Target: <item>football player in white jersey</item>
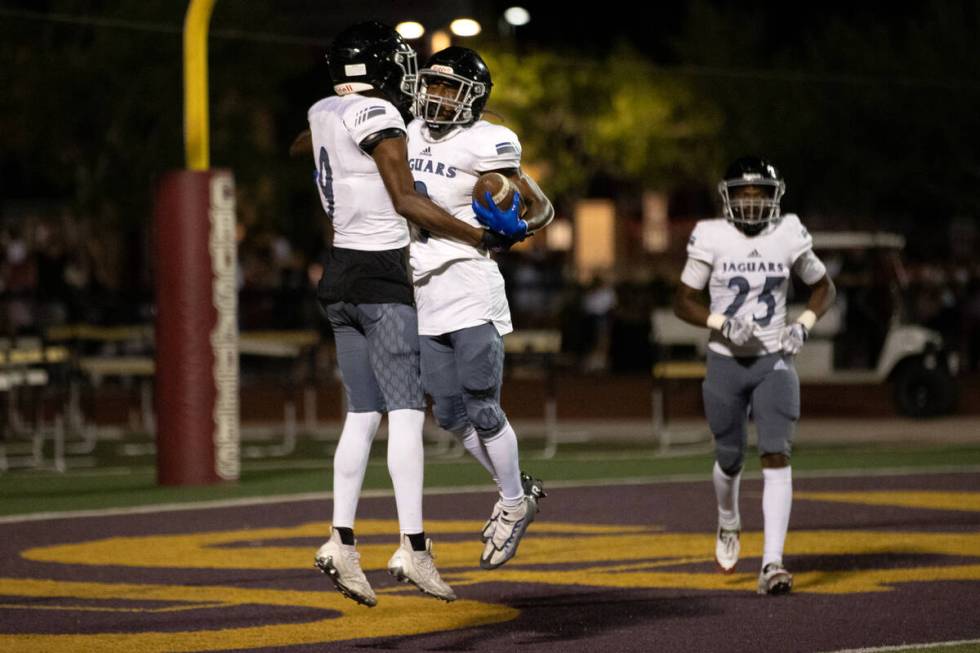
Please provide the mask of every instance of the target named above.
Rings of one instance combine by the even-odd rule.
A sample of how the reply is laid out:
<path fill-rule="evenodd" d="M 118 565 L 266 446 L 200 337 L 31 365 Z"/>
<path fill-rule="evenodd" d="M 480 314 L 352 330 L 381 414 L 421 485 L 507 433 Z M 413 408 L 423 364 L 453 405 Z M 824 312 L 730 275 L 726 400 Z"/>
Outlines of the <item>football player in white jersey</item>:
<path fill-rule="evenodd" d="M 422 521 L 424 395 L 420 383 L 418 334 L 412 285 L 407 266 L 407 248 L 411 239 L 406 219 L 458 245 L 474 248 L 496 246 L 502 241 L 491 232 L 462 222 L 417 193 L 407 159 L 405 115 L 413 102 L 417 71 L 416 54 L 391 27 L 373 21 L 352 26 L 336 37 L 326 57 L 336 93 L 315 103 L 308 112 L 310 135 L 299 138 L 292 149 L 312 149 L 321 204 L 333 226 L 334 235 L 318 290 L 318 299 L 333 328 L 349 408 L 334 459 L 334 505 L 331 538 L 316 552 L 315 563 L 345 596 L 372 607 L 377 599 L 361 568 L 354 538 L 354 519 L 371 445 L 384 412 L 389 416 L 388 466 L 395 493 L 401 542 L 388 564 L 389 573 L 446 602 L 457 598 L 434 567 L 430 541 L 425 538 Z M 519 226 L 515 216 L 510 222 L 512 230 Z"/>
<path fill-rule="evenodd" d="M 780 201 L 786 186 L 774 166 L 759 157 L 742 157 L 731 164 L 719 186 L 726 218 L 699 221 L 689 239 L 687 260 L 674 301 L 675 315 L 691 324 L 710 329 L 706 378 L 703 384 L 704 409 L 717 446 L 713 477 L 718 505 L 716 560 L 723 573 L 733 572 L 739 555 L 740 520 L 738 498 L 749 410 L 756 424 L 763 477 L 764 548 L 757 591 L 762 594 L 781 594 L 791 591 L 792 579 L 782 560 L 792 501 L 790 456 L 792 436 L 800 414 L 799 383 L 792 358 L 801 350 L 815 322 L 833 303 L 836 291 L 821 260 L 812 252 L 812 239 L 796 214 L 780 214 Z M 786 297 L 791 271 L 812 289 L 805 310 L 788 323 L 786 316 Z M 701 300 L 705 286 L 709 288 L 710 308 Z"/>
<path fill-rule="evenodd" d="M 485 545 L 480 562 L 482 568 L 494 569 L 512 558 L 529 524 L 533 521 L 543 489 L 541 482 L 520 472 L 517 438 L 500 405 L 504 353 L 502 337 L 513 330 L 502 277 L 496 263 L 486 251 L 418 229 L 413 235 L 411 254 L 420 339 L 423 388 L 433 399 L 433 412 L 440 426 L 452 432 L 498 483 L 499 497 L 481 535 Z M 420 72 L 415 108 L 416 120 L 409 124 L 409 160 L 418 190 L 449 211 L 461 223 L 477 227 L 482 222 L 493 229 L 517 217 L 522 197 L 525 209 L 520 232 L 500 230 L 515 241 L 549 223 L 555 214 L 549 200 L 521 169 L 521 144 L 511 129 L 480 120 L 493 84 L 483 59 L 469 48 L 451 47 L 434 54 Z M 490 200 L 485 208 L 472 199 L 473 187 L 481 174 L 492 172 L 505 176 L 517 189 L 511 208 L 503 212 Z"/>

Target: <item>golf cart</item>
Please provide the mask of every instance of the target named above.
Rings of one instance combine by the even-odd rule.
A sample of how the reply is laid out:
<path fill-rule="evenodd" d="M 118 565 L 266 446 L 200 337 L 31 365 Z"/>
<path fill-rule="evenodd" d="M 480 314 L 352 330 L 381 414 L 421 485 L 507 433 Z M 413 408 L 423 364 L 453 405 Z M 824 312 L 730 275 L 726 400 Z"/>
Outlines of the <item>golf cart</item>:
<path fill-rule="evenodd" d="M 815 326 L 808 342 L 796 359 L 796 367 L 802 383 L 857 384 L 893 382 L 895 406 L 903 414 L 915 417 L 937 416 L 950 412 L 956 403 L 957 389 L 954 379 L 958 366 L 957 356 L 944 350 L 942 338 L 938 332 L 910 322 L 905 306 L 908 279 L 900 256 L 906 240 L 899 234 L 880 232 L 813 232 L 813 249 L 825 261 L 838 289 L 838 301 Z M 798 315 L 804 307 L 799 304 L 789 306 L 788 315 Z"/>

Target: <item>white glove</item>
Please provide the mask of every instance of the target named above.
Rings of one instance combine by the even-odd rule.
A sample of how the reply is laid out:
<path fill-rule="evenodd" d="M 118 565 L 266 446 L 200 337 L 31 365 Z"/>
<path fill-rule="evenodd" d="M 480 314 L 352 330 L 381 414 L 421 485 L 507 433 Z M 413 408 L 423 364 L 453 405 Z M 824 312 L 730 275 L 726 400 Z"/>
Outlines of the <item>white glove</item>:
<path fill-rule="evenodd" d="M 754 321 L 730 317 L 725 320 L 720 329 L 721 334 L 729 340 L 733 345 L 740 346 L 746 344 L 750 339 L 756 335 L 758 328 Z"/>
<path fill-rule="evenodd" d="M 808 337 L 808 331 L 806 327 L 799 322 L 793 322 L 782 329 L 780 336 L 780 346 L 782 351 L 790 355 L 796 355 L 802 348 Z"/>

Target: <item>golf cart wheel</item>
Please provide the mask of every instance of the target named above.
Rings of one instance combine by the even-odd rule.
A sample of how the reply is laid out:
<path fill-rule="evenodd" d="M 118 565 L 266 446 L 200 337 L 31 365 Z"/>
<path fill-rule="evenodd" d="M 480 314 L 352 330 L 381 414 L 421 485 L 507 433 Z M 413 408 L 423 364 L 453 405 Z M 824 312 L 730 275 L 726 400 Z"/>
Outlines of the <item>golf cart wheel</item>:
<path fill-rule="evenodd" d="M 950 412 L 955 400 L 955 384 L 944 366 L 928 365 L 928 360 L 923 357 L 918 357 L 901 364 L 894 377 L 894 391 L 895 401 L 899 412 L 907 416 L 920 418 L 937 416 Z"/>

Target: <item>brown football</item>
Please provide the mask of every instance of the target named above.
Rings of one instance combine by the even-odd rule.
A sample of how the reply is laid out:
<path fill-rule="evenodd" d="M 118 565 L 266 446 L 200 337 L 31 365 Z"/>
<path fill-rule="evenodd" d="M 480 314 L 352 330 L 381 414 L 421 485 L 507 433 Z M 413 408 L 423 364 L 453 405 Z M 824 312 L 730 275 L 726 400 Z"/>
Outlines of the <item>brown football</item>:
<path fill-rule="evenodd" d="M 513 200 L 513 196 L 515 189 L 514 185 L 503 175 L 495 172 L 483 174 L 479 177 L 473 188 L 472 195 L 473 199 L 477 200 L 481 205 L 486 206 L 485 194 L 489 191 L 494 201 L 499 208 L 505 210 L 509 209 Z"/>

